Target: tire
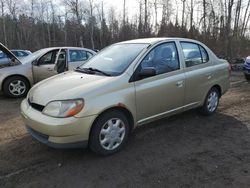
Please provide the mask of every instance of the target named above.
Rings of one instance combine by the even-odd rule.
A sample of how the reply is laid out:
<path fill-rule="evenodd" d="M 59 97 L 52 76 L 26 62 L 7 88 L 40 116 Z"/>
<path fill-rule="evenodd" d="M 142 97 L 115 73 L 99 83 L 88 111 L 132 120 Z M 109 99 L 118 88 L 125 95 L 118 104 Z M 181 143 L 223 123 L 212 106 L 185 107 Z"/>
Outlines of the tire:
<path fill-rule="evenodd" d="M 245 77 L 247 81 L 250 81 L 250 75 L 245 74 Z"/>
<path fill-rule="evenodd" d="M 29 83 L 25 78 L 18 76 L 13 76 L 6 79 L 3 84 L 3 92 L 5 95 L 5 96 L 13 98 L 25 97 L 27 94 L 30 88 L 30 84 Z"/>
<path fill-rule="evenodd" d="M 219 100 L 220 96 L 219 92 L 217 88 L 213 87 L 214 88 L 211 88 L 207 95 L 203 105 L 200 110 L 201 114 L 208 116 L 214 114 L 216 111 L 219 104 Z"/>
<path fill-rule="evenodd" d="M 116 110 L 112 110 L 105 113 L 101 115 L 97 119 L 93 125 L 90 136 L 89 146 L 92 151 L 98 154 L 103 155 L 109 155 L 117 152 L 121 150 L 124 146 L 128 138 L 129 132 L 129 121 L 127 117 L 121 112 Z"/>

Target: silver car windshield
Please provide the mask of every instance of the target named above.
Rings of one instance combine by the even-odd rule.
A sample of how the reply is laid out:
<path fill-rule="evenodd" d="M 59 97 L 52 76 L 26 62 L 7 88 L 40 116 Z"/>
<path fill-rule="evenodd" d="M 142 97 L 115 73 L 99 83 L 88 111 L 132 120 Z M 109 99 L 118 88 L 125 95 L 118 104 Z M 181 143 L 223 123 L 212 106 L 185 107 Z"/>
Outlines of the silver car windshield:
<path fill-rule="evenodd" d="M 97 72 L 112 76 L 116 76 L 119 75 L 124 72 L 127 68 L 133 61 L 142 51 L 142 50 L 146 48 L 150 45 L 149 44 L 133 43 L 126 43 L 122 44 L 116 44 L 106 48 L 93 57 L 88 61 L 84 64 L 79 67 L 78 66 L 78 70 L 88 70 L 93 72 Z"/>

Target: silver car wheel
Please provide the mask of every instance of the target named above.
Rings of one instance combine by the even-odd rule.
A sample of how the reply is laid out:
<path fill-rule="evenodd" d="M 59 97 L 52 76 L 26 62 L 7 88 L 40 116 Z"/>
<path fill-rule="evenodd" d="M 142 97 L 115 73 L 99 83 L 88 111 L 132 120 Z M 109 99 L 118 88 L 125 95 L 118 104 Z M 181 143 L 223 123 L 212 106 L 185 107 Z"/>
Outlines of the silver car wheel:
<path fill-rule="evenodd" d="M 113 118 L 109 120 L 102 126 L 99 136 L 99 141 L 102 147 L 107 150 L 113 150 L 120 146 L 124 139 L 125 135 L 125 131 L 126 131 L 124 122 L 120 119 L 116 118 Z"/>
<path fill-rule="evenodd" d="M 216 109 L 218 105 L 218 99 L 219 101 L 218 93 L 216 91 L 212 91 L 209 95 L 208 97 L 207 104 L 207 108 L 209 112 L 214 112 Z"/>
<path fill-rule="evenodd" d="M 25 93 L 26 89 L 27 89 L 25 83 L 21 80 L 12 80 L 14 81 L 10 82 L 9 87 L 9 91 L 12 95 L 17 96 L 19 96 Z"/>

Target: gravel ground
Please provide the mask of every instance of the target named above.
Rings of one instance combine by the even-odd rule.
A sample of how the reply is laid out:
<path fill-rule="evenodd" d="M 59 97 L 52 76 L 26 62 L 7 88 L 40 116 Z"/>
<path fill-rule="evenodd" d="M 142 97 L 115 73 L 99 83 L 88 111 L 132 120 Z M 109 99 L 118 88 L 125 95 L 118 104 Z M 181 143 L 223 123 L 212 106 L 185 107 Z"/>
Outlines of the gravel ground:
<path fill-rule="evenodd" d="M 0 187 L 123 187 L 219 187 L 250 187 L 250 83 L 246 82 L 241 73 L 232 73 L 232 88 L 223 96 L 217 113 L 210 117 L 203 117 L 194 110 L 149 124 L 135 130 L 124 150 L 114 155 L 106 157 L 100 157 L 87 150 L 78 149 L 74 150 L 57 150 L 49 148 L 32 139 L 27 133 L 20 116 L 19 106 L 22 99 L 7 99 L 0 94 Z"/>

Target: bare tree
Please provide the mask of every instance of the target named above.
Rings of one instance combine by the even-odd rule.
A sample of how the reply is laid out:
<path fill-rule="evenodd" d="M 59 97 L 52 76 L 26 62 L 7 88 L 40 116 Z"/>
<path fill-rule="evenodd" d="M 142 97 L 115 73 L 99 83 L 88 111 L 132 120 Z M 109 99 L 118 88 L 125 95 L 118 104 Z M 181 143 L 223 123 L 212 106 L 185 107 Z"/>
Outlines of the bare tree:
<path fill-rule="evenodd" d="M 154 4 L 155 18 L 155 31 L 158 32 L 158 19 L 157 21 L 158 17 L 158 0 L 154 0 Z"/>
<path fill-rule="evenodd" d="M 186 0 L 181 0 L 182 2 L 182 23 L 181 21 L 182 25 L 181 23 L 182 29 L 184 26 L 184 21 L 185 17 L 184 19 L 185 15 L 185 6 Z"/>
<path fill-rule="evenodd" d="M 227 48 L 227 54 L 230 58 L 232 57 L 231 50 L 231 27 L 232 13 L 234 2 L 234 0 L 230 0 L 228 1 L 227 12 L 227 16 L 226 31 Z"/>
<path fill-rule="evenodd" d="M 7 45 L 7 41 L 6 30 L 5 18 L 4 9 L 5 3 L 4 5 L 4 0 L 2 0 L 0 1 L 1 5 L 1 14 L 2 18 L 3 30 L 4 44 Z"/>
<path fill-rule="evenodd" d="M 148 6 L 148 0 L 144 0 L 144 32 L 147 32 L 148 30 L 148 8 L 147 10 Z"/>
<path fill-rule="evenodd" d="M 243 21 L 242 27 L 241 30 L 241 36 L 244 36 L 246 28 L 249 22 L 250 14 L 249 8 L 250 6 L 250 0 L 248 0 L 247 6 L 246 7 L 244 16 Z"/>
<path fill-rule="evenodd" d="M 68 6 L 71 11 L 75 16 L 78 24 L 78 28 L 81 32 L 82 28 L 83 12 L 84 12 L 82 8 L 81 3 L 80 4 L 79 0 L 65 0 L 65 2 Z M 83 35 L 80 35 L 79 39 L 80 43 L 80 46 L 84 47 L 83 40 Z"/>
<path fill-rule="evenodd" d="M 192 36 L 193 28 L 193 21 L 194 7 L 194 0 L 191 0 L 190 5 L 190 28 L 191 34 Z"/>
<path fill-rule="evenodd" d="M 125 26 L 126 16 L 126 0 L 123 0 L 123 26 Z"/>
<path fill-rule="evenodd" d="M 233 35 L 237 37 L 238 35 L 239 24 L 241 11 L 242 1 L 243 0 L 238 0 L 237 2 L 235 15 L 234 24 L 234 31 Z"/>
<path fill-rule="evenodd" d="M 90 34 L 91 46 L 93 50 L 95 48 L 94 41 L 94 21 L 95 19 L 93 14 L 94 8 L 94 4 L 93 0 L 89 0 L 89 7 L 90 17 L 89 19 L 90 23 L 90 28 L 91 26 L 90 30 Z"/>

